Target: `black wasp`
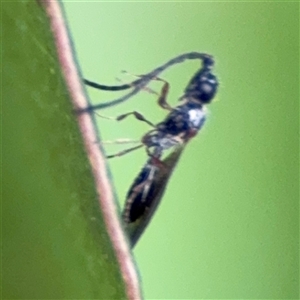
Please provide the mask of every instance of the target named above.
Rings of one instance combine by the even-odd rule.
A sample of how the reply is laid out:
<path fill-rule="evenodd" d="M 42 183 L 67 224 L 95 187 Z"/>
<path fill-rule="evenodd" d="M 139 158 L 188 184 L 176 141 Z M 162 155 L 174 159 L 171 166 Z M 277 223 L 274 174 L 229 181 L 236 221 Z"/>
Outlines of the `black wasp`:
<path fill-rule="evenodd" d="M 114 91 L 132 88 L 133 91 L 119 99 L 107 103 L 101 104 L 88 108 L 90 110 L 102 108 L 117 104 L 129 98 L 144 88 L 152 80 L 158 80 L 164 82 L 161 92 L 158 99 L 158 104 L 169 112 L 165 119 L 161 122 L 155 125 L 149 121 L 142 115 L 136 111 L 121 115 L 116 120 L 121 120 L 130 115 L 134 116 L 139 120 L 146 122 L 154 128 L 148 132 L 142 137 L 140 145 L 120 152 L 114 155 L 108 156 L 108 158 L 119 156 L 144 146 L 148 156 L 147 162 L 143 167 L 131 186 L 127 194 L 122 216 L 128 233 L 130 242 L 132 247 L 135 245 L 151 218 L 161 199 L 171 174 L 187 142 L 196 135 L 203 125 L 205 121 L 206 115 L 205 106 L 211 102 L 217 92 L 218 82 L 216 76 L 212 74 L 214 63 L 213 57 L 207 54 L 194 52 L 178 56 L 161 66 L 131 83 L 117 86 L 106 86 L 85 80 L 86 84 L 95 88 Z M 169 89 L 169 83 L 158 77 L 158 74 L 174 64 L 184 61 L 186 59 L 201 59 L 202 65 L 189 82 L 182 95 L 179 99 L 179 104 L 174 108 L 169 105 L 167 101 L 167 97 Z M 165 158 L 162 157 L 166 149 L 172 149 L 171 153 Z"/>

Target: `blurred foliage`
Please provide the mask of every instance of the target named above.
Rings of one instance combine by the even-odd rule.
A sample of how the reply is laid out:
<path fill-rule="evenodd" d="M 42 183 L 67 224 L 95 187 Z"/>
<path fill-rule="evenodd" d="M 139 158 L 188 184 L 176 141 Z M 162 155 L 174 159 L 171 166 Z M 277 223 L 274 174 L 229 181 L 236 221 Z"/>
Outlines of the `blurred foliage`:
<path fill-rule="evenodd" d="M 2 82 L 3 134 L 2 140 L 3 162 L 2 242 L 2 298 L 9 299 L 125 299 L 124 284 L 103 221 L 98 202 L 90 167 L 84 150 L 81 136 L 72 109 L 71 100 L 63 80 L 47 18 L 42 6 L 34 1 L 2 2 L 2 23 L 3 37 L 2 70 L 5 75 Z"/>

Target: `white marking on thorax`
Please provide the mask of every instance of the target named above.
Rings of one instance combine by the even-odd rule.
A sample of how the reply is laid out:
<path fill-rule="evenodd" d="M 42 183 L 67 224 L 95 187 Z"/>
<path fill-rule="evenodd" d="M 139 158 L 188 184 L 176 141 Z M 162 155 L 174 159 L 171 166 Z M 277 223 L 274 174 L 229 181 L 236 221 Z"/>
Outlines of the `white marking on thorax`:
<path fill-rule="evenodd" d="M 188 115 L 189 113 L 189 119 L 192 124 L 195 128 L 199 128 L 203 123 L 205 120 L 206 115 L 206 111 L 205 108 L 201 108 L 203 109 L 193 109 L 189 110 Z"/>

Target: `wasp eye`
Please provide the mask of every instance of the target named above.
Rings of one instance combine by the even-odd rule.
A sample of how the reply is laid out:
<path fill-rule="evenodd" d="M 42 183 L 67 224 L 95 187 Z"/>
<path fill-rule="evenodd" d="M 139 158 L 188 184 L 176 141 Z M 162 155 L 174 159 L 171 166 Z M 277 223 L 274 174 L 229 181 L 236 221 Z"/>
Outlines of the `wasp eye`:
<path fill-rule="evenodd" d="M 207 83 L 204 83 L 200 85 L 200 88 L 204 94 L 210 94 L 212 90 L 212 86 L 211 85 Z"/>
<path fill-rule="evenodd" d="M 209 103 L 212 100 L 216 93 L 217 89 L 218 83 L 215 77 L 211 73 L 210 76 L 203 82 L 199 85 L 199 92 L 201 92 L 200 98 L 201 102 L 205 103 Z"/>

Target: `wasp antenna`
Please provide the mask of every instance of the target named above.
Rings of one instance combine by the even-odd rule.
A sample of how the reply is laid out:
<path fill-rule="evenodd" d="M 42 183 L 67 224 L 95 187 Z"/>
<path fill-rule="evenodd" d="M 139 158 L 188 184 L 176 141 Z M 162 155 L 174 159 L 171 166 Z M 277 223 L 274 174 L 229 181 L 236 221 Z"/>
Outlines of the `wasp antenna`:
<path fill-rule="evenodd" d="M 173 65 L 181 63 L 186 60 L 190 60 L 199 59 L 203 62 L 203 67 L 210 68 L 214 65 L 214 60 L 212 56 L 208 54 L 204 53 L 196 52 L 189 52 L 191 53 L 186 53 L 178 56 L 170 60 L 166 63 L 158 67 L 149 73 L 138 79 L 130 83 L 117 86 L 109 86 L 100 84 L 84 79 L 84 83 L 88 85 L 97 89 L 103 90 L 116 91 L 134 88 L 132 91 L 120 98 L 104 103 L 92 106 L 91 109 L 102 109 L 116 105 L 121 103 L 125 101 L 138 93 L 152 80 L 157 77 L 161 73 Z"/>
<path fill-rule="evenodd" d="M 133 82 L 121 85 L 111 86 L 104 85 L 85 79 L 82 81 L 88 86 L 92 87 L 96 89 L 102 90 L 113 91 L 118 91 L 132 88 L 133 87 L 138 84 L 140 83 L 138 82 L 143 81 L 140 79 Z"/>

